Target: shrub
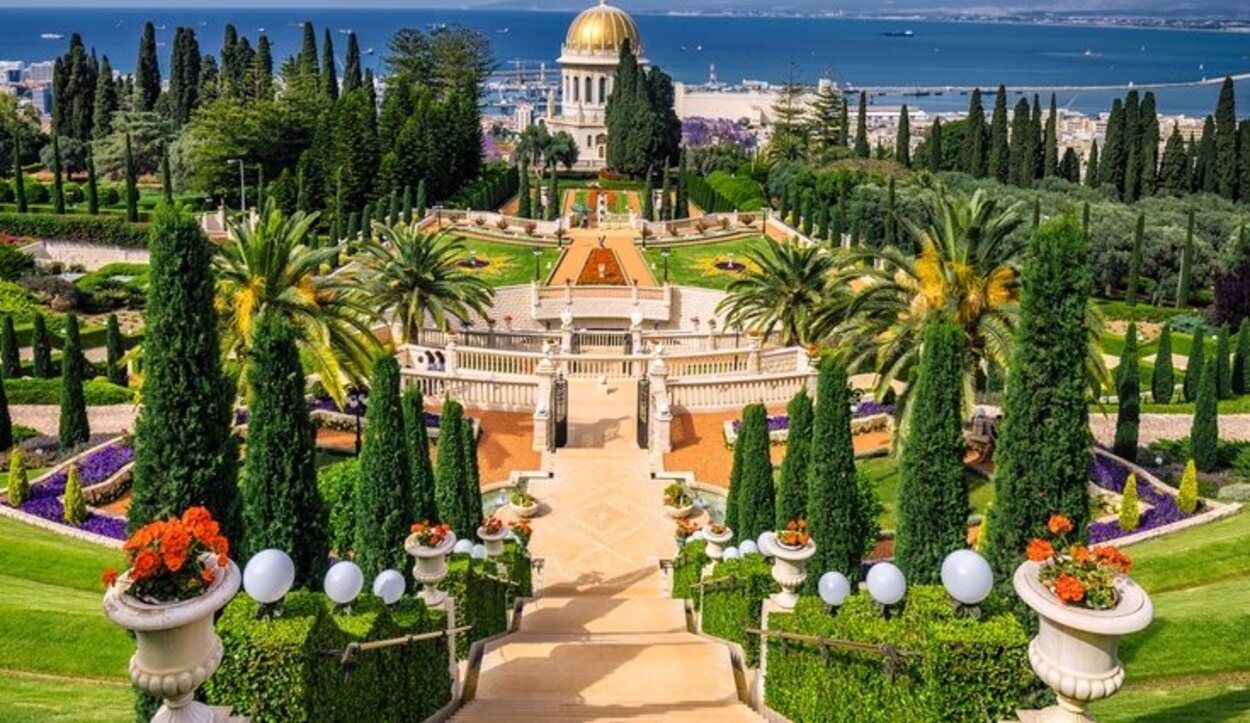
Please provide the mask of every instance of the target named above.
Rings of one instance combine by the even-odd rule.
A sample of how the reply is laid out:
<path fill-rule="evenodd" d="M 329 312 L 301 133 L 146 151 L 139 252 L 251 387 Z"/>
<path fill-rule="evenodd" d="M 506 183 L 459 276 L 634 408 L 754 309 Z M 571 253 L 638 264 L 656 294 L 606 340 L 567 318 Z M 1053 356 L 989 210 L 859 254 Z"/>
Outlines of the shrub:
<path fill-rule="evenodd" d="M 65 523 L 76 527 L 82 525 L 88 517 L 88 511 L 84 497 L 77 467 L 75 464 L 69 464 L 63 502 L 63 519 Z"/>
<path fill-rule="evenodd" d="M 999 720 L 1011 718 L 1033 681 L 1027 658 L 1028 637 L 1019 622 L 992 599 L 983 604 L 981 620 L 958 616 L 941 586 L 910 586 L 902 613 L 889 619 L 883 618 L 867 594 L 851 595 L 835 616 L 828 615 L 819 599 L 802 597 L 793 614 L 774 614 L 769 617 L 769 629 L 877 645 L 888 644 L 902 651 L 920 653 L 888 668 L 876 652 L 830 648 L 827 653 L 814 645 L 769 639 L 765 699 L 766 705 L 791 720 L 813 722 L 889 722 L 905 720 L 930 722 Z"/>
<path fill-rule="evenodd" d="M 0 279 L 11 281 L 16 281 L 33 272 L 35 267 L 34 257 L 20 251 L 11 244 L 0 244 Z"/>
<path fill-rule="evenodd" d="M 23 454 L 20 447 L 14 447 L 10 455 L 9 471 L 7 481 L 7 503 L 13 507 L 18 507 L 30 497 L 30 488 Z"/>
<path fill-rule="evenodd" d="M 702 627 L 704 633 L 741 644 L 750 666 L 759 664 L 759 637 L 745 635 L 745 628 L 757 628 L 760 624 L 763 601 L 769 595 L 781 590 L 771 576 L 771 568 L 761 555 L 749 555 L 738 559 L 718 562 L 709 580 L 723 580 L 730 577 L 733 581 L 703 588 L 701 601 Z"/>
<path fill-rule="evenodd" d="M 1250 502 L 1250 483 L 1234 483 L 1223 487 L 1219 490 L 1218 497 L 1221 501 L 1232 502 Z"/>
<path fill-rule="evenodd" d="M 22 378 L 4 379 L 5 394 L 10 404 L 42 404 L 47 405 L 60 404 L 61 386 L 61 379 Z M 83 383 L 83 397 L 87 406 L 99 406 L 128 403 L 135 400 L 135 392 L 128 388 L 115 385 L 101 379 L 94 379 Z"/>
<path fill-rule="evenodd" d="M 1122 495 L 1121 505 L 1119 513 L 1119 524 L 1121 529 L 1127 532 L 1135 531 L 1139 525 L 1140 515 L 1137 490 L 1137 479 L 1135 473 L 1130 473 L 1127 478 Z"/>
<path fill-rule="evenodd" d="M 1218 427 L 1217 368 L 1215 359 L 1207 359 L 1199 381 L 1196 406 L 1191 429 L 1191 439 L 1193 460 L 1200 471 L 1207 472 L 1213 471 L 1218 465 L 1219 431 Z"/>
<path fill-rule="evenodd" d="M 148 241 L 148 224 L 129 223 L 116 216 L 100 215 L 96 216 L 75 214 L 68 215 L 0 213 L 0 232 L 16 235 L 41 239 L 68 241 L 94 245 L 117 246 L 132 248 L 146 248 Z M 32 203 L 40 203 L 32 197 Z"/>
<path fill-rule="evenodd" d="M 1177 507 L 1187 514 L 1192 514 L 1197 508 L 1197 489 L 1198 481 L 1195 461 L 1191 459 L 1187 463 L 1180 482 L 1177 498 Z"/>
<path fill-rule="evenodd" d="M 354 547 L 356 511 L 356 494 L 359 486 L 360 474 L 360 458 L 353 458 L 335 464 L 322 467 L 317 474 L 318 491 L 328 512 L 329 540 L 330 552 L 340 557 L 348 557 Z"/>
<path fill-rule="evenodd" d="M 1171 327 L 1169 323 L 1165 323 L 1162 328 L 1158 343 L 1152 378 L 1152 401 L 1157 404 L 1170 404 L 1174 393 L 1175 381 L 1172 360 Z"/>
<path fill-rule="evenodd" d="M 429 610 L 417 599 L 408 595 L 390 609 L 367 593 L 353 605 L 351 614 L 331 614 L 329 601 L 323 595 L 296 591 L 286 597 L 282 617 L 256 620 L 257 604 L 245 595 L 238 595 L 225 609 L 216 626 L 226 651 L 219 671 L 203 687 L 210 704 L 232 706 L 237 714 L 250 716 L 253 723 L 310 723 L 314 721 L 379 721 L 424 720 L 451 700 L 451 680 L 448 665 L 448 644 L 445 638 L 356 653 L 350 668 L 344 668 L 337 657 L 325 654 L 325 650 L 344 649 L 345 645 L 446 629 L 446 614 Z"/>
<path fill-rule="evenodd" d="M 450 556 L 447 576 L 440 588 L 456 599 L 457 625 L 473 625 L 472 629 L 465 635 L 458 636 L 456 643 L 457 659 L 466 659 L 471 643 L 503 632 L 507 629 L 508 590 L 510 586 L 507 582 L 492 575 L 497 566 L 490 560 L 474 560 L 468 555 L 459 554 Z"/>
<path fill-rule="evenodd" d="M 672 577 L 672 598 L 697 599 L 698 595 L 690 588 L 700 580 L 703 568 L 710 560 L 706 554 L 706 541 L 692 540 L 682 546 L 673 562 Z"/>

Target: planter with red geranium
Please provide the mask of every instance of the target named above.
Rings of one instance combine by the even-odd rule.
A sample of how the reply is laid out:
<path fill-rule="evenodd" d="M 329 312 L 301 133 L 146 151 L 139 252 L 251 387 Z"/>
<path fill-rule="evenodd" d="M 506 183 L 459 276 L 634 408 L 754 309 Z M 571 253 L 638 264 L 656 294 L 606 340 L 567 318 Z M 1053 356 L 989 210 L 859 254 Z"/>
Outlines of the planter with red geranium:
<path fill-rule="evenodd" d="M 1145 629 L 1153 619 L 1153 606 L 1146 592 L 1127 576 L 1132 561 L 1112 546 L 1093 548 L 1068 543 L 1067 536 L 1073 525 L 1064 517 L 1055 515 L 1047 526 L 1056 541 L 1036 539 L 1029 544 L 1028 560 L 1017 568 L 1012 583 L 1019 598 L 1039 615 L 1039 632 L 1029 645 L 1029 662 L 1040 679 L 1057 693 L 1058 705 L 1035 713 L 1022 715 L 1020 719 L 1053 723 L 1078 723 L 1092 720 L 1085 710 L 1089 702 L 1112 696 L 1122 686 L 1125 672 L 1118 657 L 1119 637 Z"/>
<path fill-rule="evenodd" d="M 405 542 L 405 550 L 416 559 L 413 570 L 414 578 L 424 585 L 418 596 L 430 607 L 440 606 L 446 598 L 446 593 L 438 589 L 438 585 L 448 575 L 447 558 L 456 543 L 456 536 L 446 524 L 431 524 L 420 522 L 412 526 L 411 533 Z"/>
<path fill-rule="evenodd" d="M 805 520 L 792 520 L 784 530 L 777 531 L 770 547 L 774 560 L 770 576 L 782 587 L 782 592 L 771 597 L 774 603 L 783 609 L 789 610 L 794 608 L 798 599 L 797 589 L 806 581 L 805 563 L 816 552 L 816 546 L 807 531 L 807 524 Z"/>
<path fill-rule="evenodd" d="M 103 603 L 105 613 L 115 624 L 134 632 L 137 646 L 129 667 L 133 685 L 163 699 L 163 704 L 151 721 L 155 723 L 207 723 L 214 720 L 214 710 L 195 699 L 195 691 L 219 668 L 224 648 L 213 627 L 214 614 L 228 603 L 241 586 L 241 572 L 227 556 L 229 546 L 209 512 L 204 507 L 192 507 L 180 517 L 152 523 L 135 532 L 124 545 L 131 567 L 119 576 L 110 570 L 103 577 L 107 587 Z"/>
<path fill-rule="evenodd" d="M 504 541 L 510 533 L 501 520 L 496 517 L 491 517 L 483 521 L 477 530 L 477 536 L 482 542 L 485 548 L 487 556 L 491 558 L 499 558 L 504 552 Z"/>

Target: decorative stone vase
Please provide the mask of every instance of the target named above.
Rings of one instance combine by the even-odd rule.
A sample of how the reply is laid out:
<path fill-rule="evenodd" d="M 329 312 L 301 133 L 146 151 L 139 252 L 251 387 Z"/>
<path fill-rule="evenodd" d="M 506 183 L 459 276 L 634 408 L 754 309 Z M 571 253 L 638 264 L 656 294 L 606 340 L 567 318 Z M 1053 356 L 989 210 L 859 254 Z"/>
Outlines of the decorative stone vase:
<path fill-rule="evenodd" d="M 1039 615 L 1039 633 L 1030 643 L 1028 652 L 1031 666 L 1040 679 L 1057 693 L 1058 705 L 1035 712 L 1021 712 L 1020 721 L 1043 723 L 1089 723 L 1093 720 L 1085 710 L 1089 702 L 1111 696 L 1121 688 L 1125 673 L 1117 654 L 1119 637 L 1145 629 L 1153 620 L 1153 606 L 1146 592 L 1128 577 L 1120 577 L 1115 585 L 1120 600 L 1114 609 L 1092 610 L 1063 603 L 1038 578 L 1040 563 L 1028 561 L 1018 567 L 1013 578 L 1013 586 L 1019 598 Z"/>
<path fill-rule="evenodd" d="M 531 505 L 523 506 L 518 505 L 510 501 L 509 505 L 514 514 L 518 517 L 523 518 L 532 518 L 539 512 L 539 503 L 535 500 Z"/>
<path fill-rule="evenodd" d="M 498 558 L 503 554 L 504 548 L 504 541 L 509 537 L 509 530 L 502 527 L 497 533 L 493 534 L 488 533 L 483 526 L 477 529 L 477 536 L 482 542 L 486 550 L 487 556 L 491 558 Z"/>
<path fill-rule="evenodd" d="M 405 550 L 416 559 L 413 570 L 413 577 L 424 585 L 418 596 L 430 607 L 438 607 L 447 597 L 446 593 L 438 589 L 438 584 L 448 575 L 447 559 L 457 540 L 455 532 L 449 532 L 447 538 L 438 547 L 428 547 L 419 543 L 414 533 L 405 540 Z"/>
<path fill-rule="evenodd" d="M 782 588 L 782 592 L 772 596 L 773 601 L 781 608 L 788 610 L 793 609 L 798 599 L 797 589 L 806 581 L 805 563 L 816 551 L 815 542 L 809 540 L 807 544 L 800 547 L 787 546 L 774 539 L 769 547 L 774 559 L 770 575 Z"/>
<path fill-rule="evenodd" d="M 665 514 L 669 517 L 675 519 L 683 519 L 689 516 L 694 511 L 694 504 L 692 503 L 684 506 L 673 506 L 665 505 L 664 508 Z"/>
<path fill-rule="evenodd" d="M 103 602 L 106 615 L 116 624 L 135 633 L 137 647 L 129 666 L 130 678 L 135 686 L 163 699 L 163 703 L 151 723 L 211 723 L 216 713 L 209 706 L 194 700 L 195 692 L 218 668 L 223 656 L 223 644 L 213 628 L 214 614 L 228 603 L 239 590 L 242 575 L 235 563 L 229 560 L 225 567 L 217 565 L 215 556 L 207 555 L 203 560 L 214 569 L 215 579 L 201 596 L 188 600 L 165 604 L 152 604 L 141 601 L 123 592 L 130 577 L 128 572 L 106 591 Z"/>
<path fill-rule="evenodd" d="M 717 535 L 708 529 L 704 529 L 704 538 L 706 542 L 705 551 L 708 557 L 714 561 L 719 562 L 723 557 L 725 546 L 729 544 L 733 538 L 733 530 L 727 526 L 722 534 Z"/>

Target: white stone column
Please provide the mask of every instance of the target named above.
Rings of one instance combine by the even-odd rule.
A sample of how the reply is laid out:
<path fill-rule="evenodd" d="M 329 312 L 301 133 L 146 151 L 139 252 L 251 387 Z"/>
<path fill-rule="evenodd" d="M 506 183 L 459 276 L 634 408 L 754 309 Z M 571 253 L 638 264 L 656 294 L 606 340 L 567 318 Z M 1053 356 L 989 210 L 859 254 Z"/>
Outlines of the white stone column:
<path fill-rule="evenodd" d="M 653 408 L 650 423 L 651 442 L 650 447 L 653 456 L 671 452 L 671 431 L 672 415 L 667 388 L 667 381 L 669 370 L 662 356 L 662 348 L 658 348 L 649 365 L 648 374 L 653 402 Z"/>
<path fill-rule="evenodd" d="M 642 323 L 644 318 L 642 313 L 635 302 L 635 306 L 630 315 L 631 348 L 635 355 L 641 354 L 643 349 L 642 330 Z"/>
<path fill-rule="evenodd" d="M 560 314 L 561 328 L 561 352 L 565 354 L 572 353 L 574 331 L 573 326 L 574 317 L 571 306 L 567 306 Z"/>
<path fill-rule="evenodd" d="M 548 352 L 536 365 L 535 374 L 538 382 L 533 417 L 533 450 L 539 452 L 546 452 L 549 442 L 547 437 L 548 429 L 548 420 L 552 411 L 549 406 L 553 381 L 556 370 Z"/>
<path fill-rule="evenodd" d="M 455 340 L 451 338 L 446 344 L 444 350 L 444 373 L 451 378 L 457 375 L 457 344 Z"/>
<path fill-rule="evenodd" d="M 752 341 L 748 347 L 747 360 L 747 373 L 759 373 L 760 369 L 760 346 L 758 341 Z"/>

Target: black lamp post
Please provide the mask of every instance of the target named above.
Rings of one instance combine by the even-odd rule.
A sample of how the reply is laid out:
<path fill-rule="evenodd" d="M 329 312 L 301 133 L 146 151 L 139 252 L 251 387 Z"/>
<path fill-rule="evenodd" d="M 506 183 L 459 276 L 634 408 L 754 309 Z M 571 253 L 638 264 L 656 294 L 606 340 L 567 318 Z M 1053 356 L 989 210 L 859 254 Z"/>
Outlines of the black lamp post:
<path fill-rule="evenodd" d="M 350 387 L 346 396 L 345 403 L 346 411 L 352 414 L 355 419 L 355 453 L 358 457 L 361 451 L 362 433 L 361 419 L 367 410 L 368 395 L 364 389 L 356 387 Z"/>
<path fill-rule="evenodd" d="M 537 246 L 532 247 L 532 252 L 534 259 L 534 281 L 536 282 L 540 281 L 540 262 L 542 253 L 542 249 Z"/>
<path fill-rule="evenodd" d="M 669 257 L 671 254 L 671 249 L 665 247 L 661 252 L 664 264 L 663 267 L 663 272 L 664 282 L 667 286 L 669 282 Z"/>

